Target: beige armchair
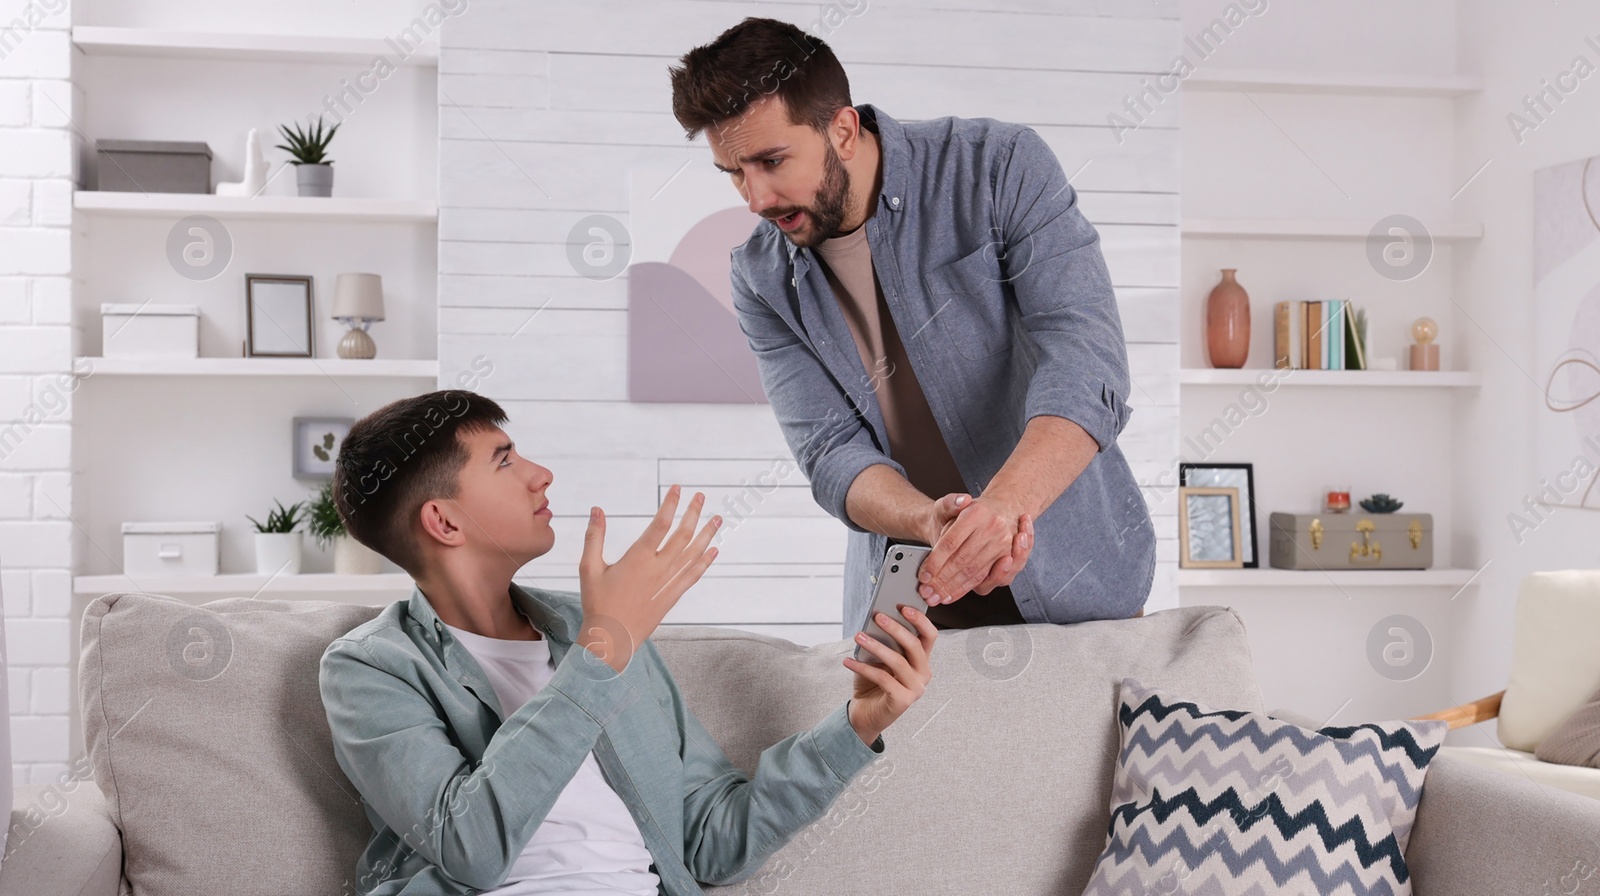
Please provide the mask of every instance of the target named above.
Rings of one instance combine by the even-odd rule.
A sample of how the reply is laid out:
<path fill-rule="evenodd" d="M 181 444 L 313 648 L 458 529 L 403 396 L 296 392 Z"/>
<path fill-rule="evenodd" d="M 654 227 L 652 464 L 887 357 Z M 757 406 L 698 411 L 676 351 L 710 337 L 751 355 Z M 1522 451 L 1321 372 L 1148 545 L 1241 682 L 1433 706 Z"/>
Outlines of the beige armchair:
<path fill-rule="evenodd" d="M 1500 747 L 1446 746 L 1440 755 L 1451 755 L 1480 766 L 1523 777 L 1539 785 L 1600 799 L 1600 769 L 1543 762 L 1534 755 L 1539 743 L 1584 704 L 1600 687 L 1600 570 L 1564 570 L 1527 575 L 1519 589 L 1514 622 L 1512 667 L 1506 689 L 1499 693 L 1419 718 L 1447 720 L 1452 730 L 1495 719 Z"/>

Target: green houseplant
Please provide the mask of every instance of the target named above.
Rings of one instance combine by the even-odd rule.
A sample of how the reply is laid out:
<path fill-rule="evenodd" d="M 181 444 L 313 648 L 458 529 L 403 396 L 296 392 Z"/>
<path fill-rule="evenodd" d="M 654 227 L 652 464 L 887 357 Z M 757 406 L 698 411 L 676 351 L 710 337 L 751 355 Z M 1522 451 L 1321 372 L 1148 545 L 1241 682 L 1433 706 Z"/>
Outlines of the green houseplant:
<path fill-rule="evenodd" d="M 289 152 L 292 157 L 291 163 L 296 166 L 297 189 L 300 196 L 331 197 L 333 178 L 332 160 L 326 157 L 328 147 L 340 124 L 324 131 L 320 115 L 314 125 L 303 129 L 297 123 L 292 130 L 287 126 L 280 124 L 278 129 L 287 143 L 275 147 Z"/>
<path fill-rule="evenodd" d="M 306 507 L 304 502 L 297 502 L 286 507 L 275 497 L 276 509 L 268 512 L 265 523 L 247 514 L 247 518 L 256 526 L 255 542 L 257 574 L 270 575 L 278 573 L 300 574 L 303 539 L 303 532 L 297 530 Z"/>
<path fill-rule="evenodd" d="M 333 485 L 331 480 L 324 483 L 310 503 L 308 528 L 319 547 L 326 549 L 331 543 L 334 551 L 334 573 L 339 574 L 376 574 L 381 570 L 382 556 L 349 536 L 339 515 L 333 495 Z"/>

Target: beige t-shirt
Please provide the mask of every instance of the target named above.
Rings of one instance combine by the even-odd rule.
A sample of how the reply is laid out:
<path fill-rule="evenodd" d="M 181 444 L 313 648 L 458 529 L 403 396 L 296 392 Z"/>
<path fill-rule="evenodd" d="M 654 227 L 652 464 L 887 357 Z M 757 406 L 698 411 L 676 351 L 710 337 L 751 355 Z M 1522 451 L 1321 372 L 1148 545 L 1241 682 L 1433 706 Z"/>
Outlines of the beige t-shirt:
<path fill-rule="evenodd" d="M 827 239 L 815 247 L 825 273 L 849 327 L 883 415 L 890 444 L 888 455 L 905 468 L 907 480 L 926 496 L 936 499 L 950 493 L 968 492 L 909 361 L 875 274 L 867 238 L 867 228 L 864 224 L 848 235 Z"/>

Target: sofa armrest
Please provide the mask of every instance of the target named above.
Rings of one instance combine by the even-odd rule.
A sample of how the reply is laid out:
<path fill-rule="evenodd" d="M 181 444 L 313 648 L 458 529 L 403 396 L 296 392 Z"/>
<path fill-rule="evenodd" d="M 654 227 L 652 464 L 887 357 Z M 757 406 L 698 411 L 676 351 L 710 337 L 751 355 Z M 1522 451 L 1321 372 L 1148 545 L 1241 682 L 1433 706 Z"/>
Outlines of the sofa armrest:
<path fill-rule="evenodd" d="M 1440 753 L 1430 765 L 1406 856 L 1416 896 L 1501 896 L 1512 893 L 1572 892 L 1573 882 L 1600 887 L 1600 800 L 1541 786 L 1525 778 L 1476 766 L 1466 761 Z"/>
<path fill-rule="evenodd" d="M 107 802 L 94 781 L 80 781 L 68 791 L 56 784 L 17 787 L 3 861 L 0 859 L 0 896 L 118 896 L 121 887 L 122 857 L 120 834 L 109 813 Z"/>

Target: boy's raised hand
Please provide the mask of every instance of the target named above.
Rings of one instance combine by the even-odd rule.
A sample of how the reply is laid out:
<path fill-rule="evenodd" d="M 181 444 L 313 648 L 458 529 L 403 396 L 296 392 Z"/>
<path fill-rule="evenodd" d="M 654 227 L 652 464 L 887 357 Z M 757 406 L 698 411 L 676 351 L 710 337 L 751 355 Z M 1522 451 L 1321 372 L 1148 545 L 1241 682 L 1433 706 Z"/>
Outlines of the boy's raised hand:
<path fill-rule="evenodd" d="M 708 544 L 723 520 L 714 515 L 696 536 L 693 532 L 705 499 L 703 493 L 695 493 L 677 529 L 668 537 L 681 490 L 674 484 L 657 512 L 638 540 L 614 564 L 607 564 L 601 557 L 606 528 L 604 511 L 593 506 L 578 569 L 584 622 L 576 642 L 621 673 L 640 644 L 649 637 L 685 591 L 699 579 L 719 552 Z"/>
<path fill-rule="evenodd" d="M 904 656 L 865 633 L 858 633 L 856 638 L 879 662 L 873 663 L 859 661 L 850 656 L 844 657 L 844 665 L 856 672 L 855 692 L 848 708 L 850 722 L 865 744 L 870 745 L 922 695 L 931 677 L 930 653 L 937 638 L 937 629 L 924 613 L 917 608 L 902 604 L 899 608 L 916 628 L 915 634 L 899 620 L 880 612 L 875 621 L 903 648 Z"/>

